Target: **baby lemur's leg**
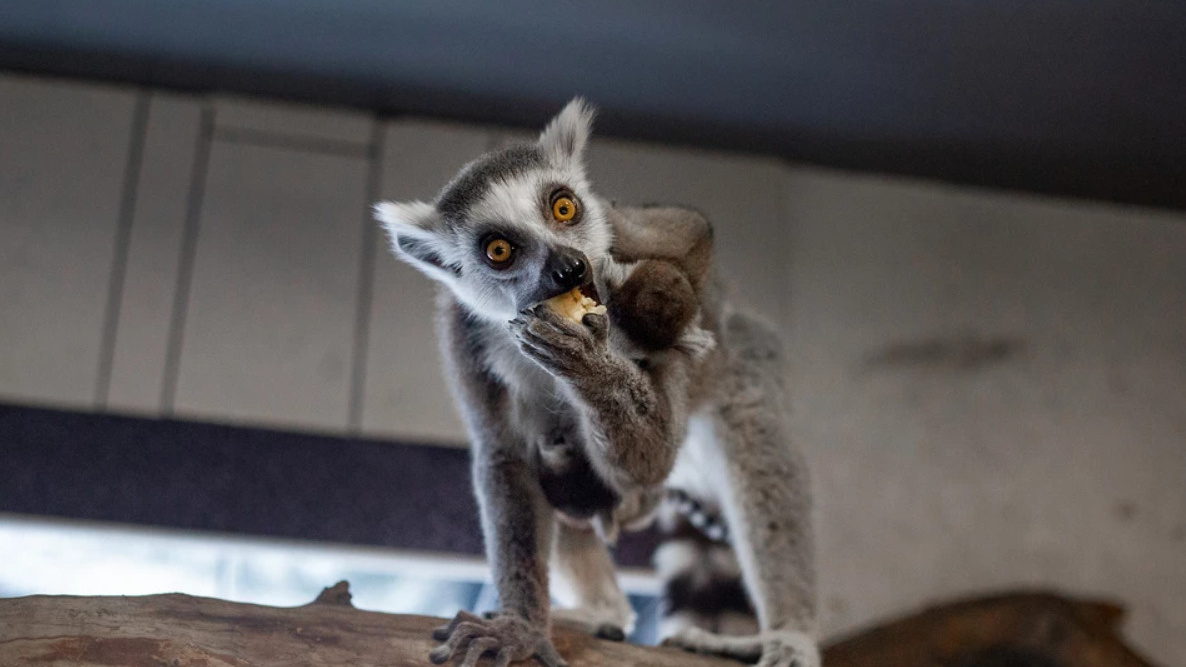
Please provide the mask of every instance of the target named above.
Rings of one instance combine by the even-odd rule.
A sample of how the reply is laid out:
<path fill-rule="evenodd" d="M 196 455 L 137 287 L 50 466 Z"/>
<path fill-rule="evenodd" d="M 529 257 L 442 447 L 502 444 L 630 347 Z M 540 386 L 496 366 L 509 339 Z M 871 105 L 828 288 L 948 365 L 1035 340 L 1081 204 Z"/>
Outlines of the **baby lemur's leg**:
<path fill-rule="evenodd" d="M 565 608 L 553 610 L 552 617 L 602 638 L 620 640 L 633 631 L 636 615 L 619 585 L 611 557 L 606 546 L 592 529 L 575 527 L 560 521 L 557 526 L 553 548 L 553 572 L 552 593 Z"/>
<path fill-rule="evenodd" d="M 807 474 L 801 458 L 789 441 L 779 341 L 776 334 L 756 321 L 741 315 L 730 316 L 722 336 L 728 356 L 713 420 L 713 438 L 705 444 L 709 470 L 719 470 L 715 485 L 745 582 L 760 623 L 761 633 L 750 637 L 725 637 L 698 630 L 683 631 L 672 638 L 672 643 L 694 650 L 726 654 L 748 659 L 760 654 L 759 667 L 815 667 L 820 664 L 816 642 L 813 543 L 810 524 L 811 507 Z"/>

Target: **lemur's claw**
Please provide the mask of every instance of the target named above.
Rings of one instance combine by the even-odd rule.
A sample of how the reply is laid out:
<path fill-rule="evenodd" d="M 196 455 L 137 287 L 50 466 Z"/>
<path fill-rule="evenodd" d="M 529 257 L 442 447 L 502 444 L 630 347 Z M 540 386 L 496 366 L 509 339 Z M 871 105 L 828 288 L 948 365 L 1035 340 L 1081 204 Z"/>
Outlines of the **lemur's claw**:
<path fill-rule="evenodd" d="M 582 317 L 582 323 L 590 332 L 595 340 L 600 341 L 605 341 L 608 337 L 609 318 L 606 314 L 588 313 Z"/>
<path fill-rule="evenodd" d="M 439 641 L 444 641 L 449 638 L 460 624 L 467 621 L 482 620 L 468 611 L 462 610 L 447 624 L 435 628 L 432 632 L 433 639 Z"/>
<path fill-rule="evenodd" d="M 498 613 L 488 618 L 483 618 L 462 610 L 449 624 L 433 631 L 434 639 L 445 642 L 430 652 L 429 659 L 435 664 L 443 664 L 451 660 L 459 667 L 475 667 L 483 656 L 494 654 L 494 667 L 504 667 L 511 662 L 535 657 L 547 667 L 567 667 L 547 636 L 516 614 L 505 612 Z"/>

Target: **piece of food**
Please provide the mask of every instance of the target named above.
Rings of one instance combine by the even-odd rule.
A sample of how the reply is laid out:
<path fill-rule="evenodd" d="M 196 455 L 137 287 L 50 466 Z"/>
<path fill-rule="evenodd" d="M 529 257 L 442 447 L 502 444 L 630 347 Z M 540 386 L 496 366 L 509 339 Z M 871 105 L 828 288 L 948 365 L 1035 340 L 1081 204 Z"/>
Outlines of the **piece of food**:
<path fill-rule="evenodd" d="M 604 315 L 606 311 L 606 307 L 597 303 L 595 299 L 585 295 L 579 287 L 543 302 L 545 306 L 563 317 L 579 324 L 585 315 L 590 313 Z"/>

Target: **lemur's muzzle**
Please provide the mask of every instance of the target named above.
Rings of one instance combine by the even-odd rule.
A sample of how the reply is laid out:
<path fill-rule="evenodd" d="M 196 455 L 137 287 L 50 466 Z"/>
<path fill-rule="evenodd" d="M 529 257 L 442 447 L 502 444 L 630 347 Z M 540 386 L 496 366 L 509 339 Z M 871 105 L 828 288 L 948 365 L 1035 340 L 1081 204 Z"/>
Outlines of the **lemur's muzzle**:
<path fill-rule="evenodd" d="M 545 299 L 565 293 L 583 285 L 591 279 L 591 275 L 588 261 L 584 254 L 568 247 L 558 247 L 550 252 L 545 262 L 541 279 L 541 286 Z"/>

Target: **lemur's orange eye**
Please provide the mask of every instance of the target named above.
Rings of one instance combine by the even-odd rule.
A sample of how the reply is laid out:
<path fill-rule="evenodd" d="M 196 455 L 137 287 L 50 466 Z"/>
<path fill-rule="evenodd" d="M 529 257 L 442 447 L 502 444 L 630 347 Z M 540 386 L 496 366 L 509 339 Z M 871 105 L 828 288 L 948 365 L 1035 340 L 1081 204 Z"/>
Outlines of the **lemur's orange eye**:
<path fill-rule="evenodd" d="M 567 222 L 572 220 L 576 214 L 576 203 L 570 198 L 566 196 L 562 196 L 555 199 L 552 204 L 552 213 L 555 220 L 562 222 Z"/>
<path fill-rule="evenodd" d="M 507 265 L 510 261 L 513 255 L 513 247 L 507 239 L 497 238 L 487 242 L 485 249 L 486 256 L 490 263 L 497 268 Z"/>

